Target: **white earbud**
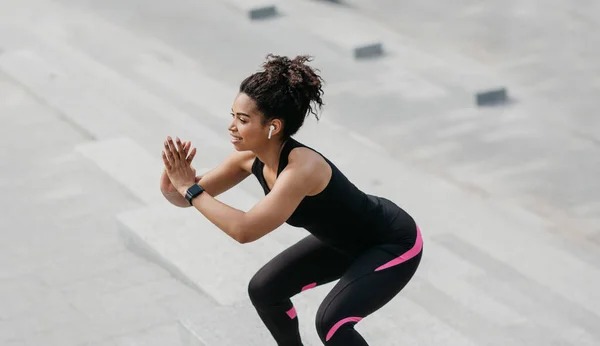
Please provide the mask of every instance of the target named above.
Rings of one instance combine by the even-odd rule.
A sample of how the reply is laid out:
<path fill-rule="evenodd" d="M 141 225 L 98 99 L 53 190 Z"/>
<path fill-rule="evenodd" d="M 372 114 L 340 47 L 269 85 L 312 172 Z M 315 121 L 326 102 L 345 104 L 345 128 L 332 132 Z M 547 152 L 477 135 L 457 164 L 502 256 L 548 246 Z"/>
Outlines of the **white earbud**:
<path fill-rule="evenodd" d="M 274 125 L 270 125 L 270 130 L 268 135 L 268 139 L 271 139 L 272 132 L 275 128 Z"/>

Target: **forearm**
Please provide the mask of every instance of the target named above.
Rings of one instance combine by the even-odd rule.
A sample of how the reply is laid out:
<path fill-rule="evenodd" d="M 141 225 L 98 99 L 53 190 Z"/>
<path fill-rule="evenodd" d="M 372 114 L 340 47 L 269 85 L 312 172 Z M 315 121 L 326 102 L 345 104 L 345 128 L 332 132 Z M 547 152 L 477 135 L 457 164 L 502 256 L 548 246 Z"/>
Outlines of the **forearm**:
<path fill-rule="evenodd" d="M 172 204 L 178 207 L 185 208 L 191 207 L 190 205 L 181 194 L 176 190 L 169 189 L 165 188 L 161 185 L 161 192 L 166 199 Z M 198 183 L 202 179 L 202 175 L 195 176 L 195 182 Z M 163 172 L 163 177 L 160 178 L 164 180 L 166 176 L 166 172 Z"/>
<path fill-rule="evenodd" d="M 245 212 L 229 206 L 217 200 L 205 191 L 197 197 L 192 200 L 193 206 L 211 222 L 232 238 L 240 243 L 244 243 L 243 235 L 240 226 L 245 215 Z"/>
<path fill-rule="evenodd" d="M 172 204 L 178 207 L 185 208 L 190 207 L 190 205 L 180 193 L 176 191 L 172 192 L 166 192 L 162 190 L 161 191 L 161 192 L 166 199 Z"/>

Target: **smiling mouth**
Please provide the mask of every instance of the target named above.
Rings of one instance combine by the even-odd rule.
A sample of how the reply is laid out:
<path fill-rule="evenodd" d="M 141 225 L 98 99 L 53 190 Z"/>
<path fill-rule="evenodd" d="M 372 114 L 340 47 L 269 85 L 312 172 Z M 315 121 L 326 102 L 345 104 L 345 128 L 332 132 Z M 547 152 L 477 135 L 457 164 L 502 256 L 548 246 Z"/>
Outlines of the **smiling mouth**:
<path fill-rule="evenodd" d="M 230 135 L 232 139 L 238 140 L 242 140 L 242 138 L 237 136 L 231 135 Z"/>

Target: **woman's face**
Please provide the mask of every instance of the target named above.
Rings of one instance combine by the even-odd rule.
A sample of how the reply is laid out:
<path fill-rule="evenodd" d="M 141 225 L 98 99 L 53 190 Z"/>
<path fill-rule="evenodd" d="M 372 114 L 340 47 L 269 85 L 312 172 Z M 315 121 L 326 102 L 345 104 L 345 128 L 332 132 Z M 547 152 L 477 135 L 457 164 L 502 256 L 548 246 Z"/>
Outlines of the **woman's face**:
<path fill-rule="evenodd" d="M 244 151 L 253 149 L 264 145 L 268 138 L 268 124 L 263 125 L 263 114 L 257 108 L 255 101 L 247 95 L 243 93 L 239 93 L 236 97 L 233 103 L 231 116 L 232 120 L 228 128 L 231 136 L 231 141 L 237 151 Z"/>

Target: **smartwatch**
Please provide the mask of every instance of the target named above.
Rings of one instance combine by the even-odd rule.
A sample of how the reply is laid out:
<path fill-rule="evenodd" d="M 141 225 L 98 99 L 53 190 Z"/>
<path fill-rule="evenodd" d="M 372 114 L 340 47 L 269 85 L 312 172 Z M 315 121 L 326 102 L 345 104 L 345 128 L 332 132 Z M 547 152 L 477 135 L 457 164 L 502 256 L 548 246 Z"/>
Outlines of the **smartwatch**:
<path fill-rule="evenodd" d="M 192 200 L 203 192 L 205 190 L 200 185 L 196 184 L 193 184 L 186 192 L 185 199 L 187 200 L 190 205 L 192 205 Z"/>

